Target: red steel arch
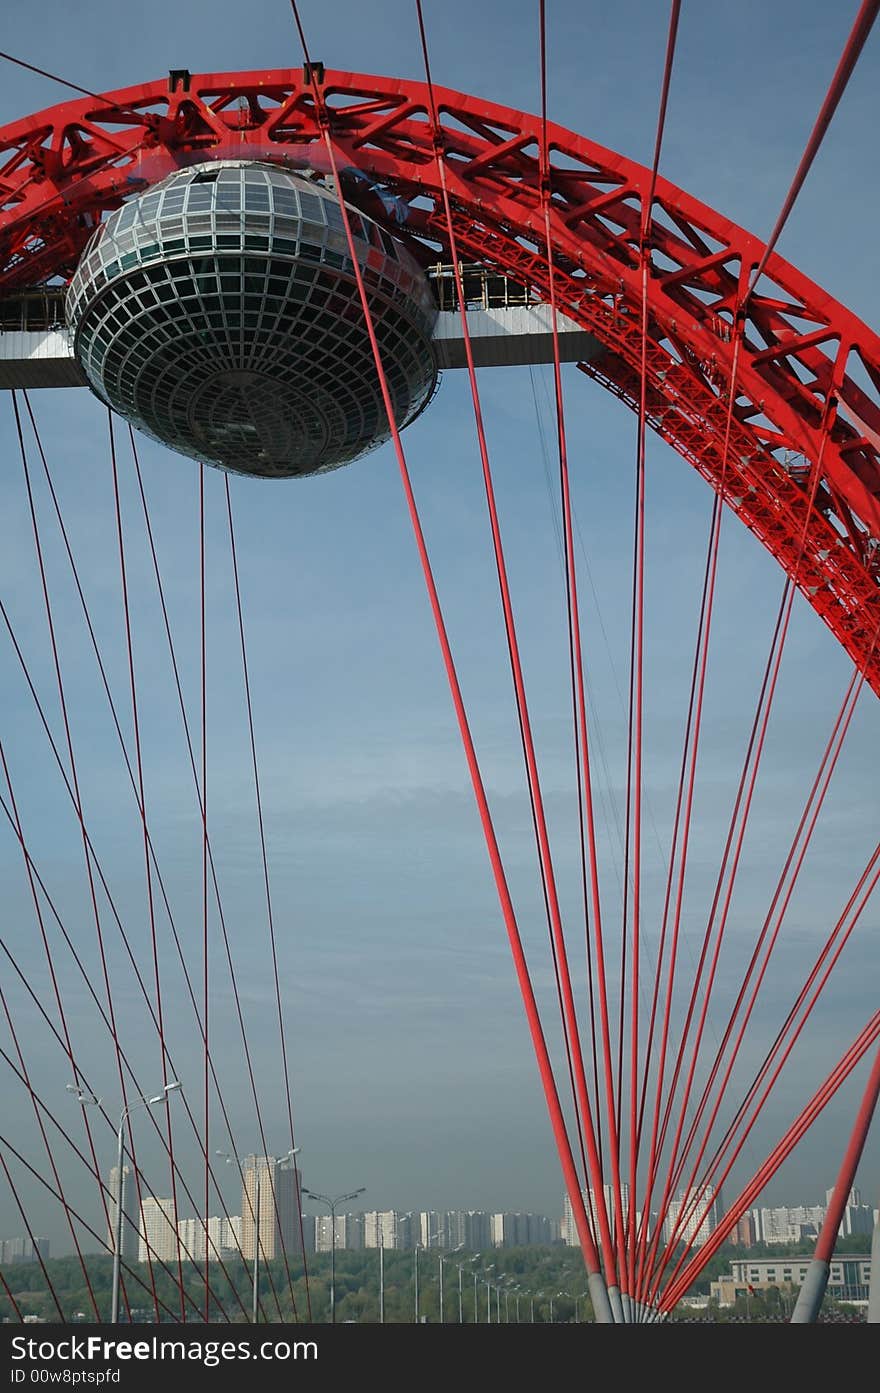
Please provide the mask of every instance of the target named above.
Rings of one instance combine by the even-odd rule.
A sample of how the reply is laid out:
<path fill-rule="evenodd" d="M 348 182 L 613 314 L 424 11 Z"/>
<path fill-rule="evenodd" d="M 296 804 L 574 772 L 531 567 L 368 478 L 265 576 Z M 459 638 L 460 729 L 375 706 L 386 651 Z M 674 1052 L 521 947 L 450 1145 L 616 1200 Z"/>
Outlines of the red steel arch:
<path fill-rule="evenodd" d="M 851 312 L 774 253 L 756 292 L 745 294 L 764 251 L 761 241 L 663 179 L 657 179 L 649 229 L 647 422 L 705 477 L 727 503 L 782 565 L 880 693 L 880 400 L 880 338 Z M 309 82 L 299 69 L 230 74 L 172 73 L 168 79 L 62 104 L 0 129 L 0 295 L 69 275 L 99 216 L 188 159 L 243 155 L 322 167 L 323 131 Z M 641 364 L 641 205 L 651 186 L 650 170 L 550 123 L 551 223 L 558 307 L 602 342 L 604 353 L 581 368 L 638 411 Z M 460 253 L 514 277 L 549 299 L 540 162 L 541 119 L 435 86 Z M 405 223 L 383 212 L 427 264 L 444 256 L 445 226 L 426 84 L 327 70 L 322 90 L 339 163 L 365 174 L 347 191 L 356 202 L 373 181 L 392 191 L 406 208 Z M 735 407 L 726 466 L 723 447 L 735 335 L 742 329 Z M 809 476 L 821 459 L 821 478 L 814 494 Z M 372 196 L 370 214 L 382 218 L 383 204 Z"/>

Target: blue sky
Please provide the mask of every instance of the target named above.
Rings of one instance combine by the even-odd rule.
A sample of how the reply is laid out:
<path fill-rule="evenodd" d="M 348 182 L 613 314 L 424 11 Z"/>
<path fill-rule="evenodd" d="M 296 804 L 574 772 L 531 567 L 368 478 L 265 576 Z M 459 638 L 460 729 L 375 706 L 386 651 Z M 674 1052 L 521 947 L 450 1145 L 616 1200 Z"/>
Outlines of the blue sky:
<path fill-rule="evenodd" d="M 561 1210 L 562 1185 L 392 454 L 387 446 L 349 469 L 289 486 L 232 481 L 300 1147 L 305 1184 L 328 1193 L 365 1185 L 368 1207 Z M 686 3 L 683 9 L 661 172 L 755 233 L 772 227 L 857 6 Z M 449 372 L 434 403 L 404 439 L 480 756 L 542 1002 L 551 1010 L 549 965 L 467 383 Z M 548 370 L 484 371 L 481 386 L 564 910 L 577 942 L 578 888 L 561 566 L 545 454 L 554 440 Z M 634 418 L 571 368 L 565 382 L 597 753 L 604 902 L 611 917 L 619 902 Z M 221 477 L 208 473 L 210 824 L 271 1146 L 287 1148 Z M 13 2 L 7 48 L 98 92 L 161 76 L 171 67 L 221 71 L 300 63 L 296 30 L 283 0 L 120 8 L 97 0 L 85 12 L 53 2 L 40 8 Z M 649 441 L 646 905 L 655 907 L 663 875 L 711 496 L 679 457 Z M 732 518 L 726 520 L 689 880 L 685 961 L 695 954 L 781 587 L 780 570 Z M 728 1001 L 738 961 L 762 916 L 850 672 L 844 655 L 804 603 L 797 605 L 731 924 L 732 952 L 719 999 Z M 651 160 L 668 11 L 664 3 L 550 4 L 550 110 L 554 119 L 636 160 Z M 875 102 L 880 49 L 871 39 L 780 244 L 782 253 L 870 324 L 880 321 L 874 247 L 865 230 L 877 224 Z M 121 451 L 151 824 L 181 933 L 198 974 L 201 834 L 126 449 Z M 146 972 L 151 971 L 138 823 L 43 489 L 38 489 L 86 806 L 94 839 Z M 877 701 L 864 694 L 782 942 L 772 989 L 757 1010 L 746 1053 L 759 1060 L 822 927 L 839 911 L 877 838 Z M 128 710 L 109 461 L 102 407 L 83 391 L 34 394 L 35 408 L 120 708 Z M 39 864 L 92 973 L 99 971 L 76 827 L 5 636 L 0 644 L 0 732 Z M 530 111 L 539 106 L 535 5 L 426 5 L 434 81 Z M 140 446 L 190 714 L 198 713 L 197 466 L 144 441 Z M 769 1122 L 744 1158 L 754 1163 L 875 1006 L 877 913 L 869 910 Z M 10 401 L 0 402 L 0 588 L 60 731 Z M 303 4 L 310 53 L 333 68 L 421 76 L 414 6 L 356 4 Z M 864 1069 L 767 1194 L 778 1201 L 816 1202 L 832 1182 Z M 211 948 L 216 1053 L 241 1151 L 259 1146 L 216 925 Z M 17 846 L 0 828 L 5 934 L 47 1007 L 51 994 Z M 119 1093 L 111 1059 L 82 985 L 59 953 L 75 1043 L 112 1113 Z M 35 1085 L 64 1110 L 65 1065 L 14 981 L 7 992 Z M 194 1108 L 201 1105 L 195 1031 L 161 926 L 172 1047 Z M 143 1062 L 145 1087 L 162 1078 L 157 1048 L 116 943 L 110 957 L 131 1048 Z M 64 99 L 64 89 L 5 65 L 0 124 Z M 41 1147 L 21 1087 L 7 1090 L 3 1123 L 37 1165 Z M 23 1183 L 38 1228 L 64 1247 L 63 1222 Z M 70 1194 L 96 1216 L 93 1187 L 67 1157 Z M 160 1194 L 168 1176 L 144 1129 L 142 1160 Z M 874 1194 L 879 1154 L 875 1140 L 862 1167 L 862 1188 Z M 9 1196 L 0 1189 L 1 1233 L 21 1229 Z M 196 1185 L 196 1150 L 181 1125 L 180 1154 Z"/>

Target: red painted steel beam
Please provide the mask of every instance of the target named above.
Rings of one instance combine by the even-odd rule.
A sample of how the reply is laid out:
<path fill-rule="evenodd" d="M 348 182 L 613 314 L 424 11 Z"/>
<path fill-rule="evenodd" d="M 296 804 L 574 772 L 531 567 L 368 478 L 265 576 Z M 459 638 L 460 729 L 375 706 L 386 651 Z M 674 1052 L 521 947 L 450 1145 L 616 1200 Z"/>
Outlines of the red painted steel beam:
<path fill-rule="evenodd" d="M 867 660 L 867 681 L 880 694 L 880 654 L 869 651 L 880 607 L 880 338 L 851 312 L 774 253 L 767 258 L 761 293 L 748 297 L 724 499 L 783 566 L 858 665 Z M 639 252 L 643 213 L 647 212 L 649 337 L 646 366 L 648 424 L 720 490 L 726 398 L 732 372 L 736 287 L 762 263 L 766 244 L 649 170 L 555 124 L 549 125 L 552 234 L 558 307 L 602 342 L 606 353 L 582 369 L 637 411 L 641 360 Z M 186 161 L 227 156 L 260 158 L 328 171 L 315 98 L 298 69 L 195 76 L 172 92 L 167 79 L 62 104 L 0 129 L 0 293 L 70 275 L 92 230 L 104 213 Z M 444 163 L 460 251 L 522 281 L 542 300 L 549 296 L 540 164 L 541 119 L 445 89 L 435 88 L 444 145 Z M 354 166 L 410 205 L 409 222 L 395 226 L 427 264 L 448 249 L 425 83 L 327 71 L 321 95 L 340 167 Z M 823 457 L 823 479 L 811 506 L 805 482 L 817 454 L 834 365 L 843 366 L 835 423 Z M 354 202 L 371 197 L 361 180 L 346 190 Z M 373 197 L 370 212 L 381 218 L 382 204 Z"/>

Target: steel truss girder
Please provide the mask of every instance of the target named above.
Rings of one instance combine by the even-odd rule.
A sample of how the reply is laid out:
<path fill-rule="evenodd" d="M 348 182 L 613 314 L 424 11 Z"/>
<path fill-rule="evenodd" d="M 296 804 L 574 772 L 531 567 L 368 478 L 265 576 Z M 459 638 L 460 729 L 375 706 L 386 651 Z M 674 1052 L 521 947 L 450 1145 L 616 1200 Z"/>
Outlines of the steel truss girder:
<path fill-rule="evenodd" d="M 761 241 L 663 179 L 657 179 L 646 247 L 641 244 L 641 213 L 651 171 L 554 124 L 549 125 L 551 229 L 559 308 L 603 343 L 605 354 L 582 367 L 636 411 L 639 399 L 642 255 L 648 256 L 648 421 L 717 491 L 725 472 L 724 500 L 775 556 L 880 694 L 880 653 L 875 642 L 880 609 L 880 338 L 855 316 L 776 254 L 743 308 L 744 290 L 764 254 Z M 186 83 L 159 81 L 60 105 L 0 129 L 0 294 L 69 275 L 100 216 L 186 161 L 224 156 L 273 159 L 326 172 L 320 115 L 300 70 L 192 76 Z M 548 284 L 540 166 L 541 119 L 435 87 L 447 174 L 461 252 L 520 280 L 545 300 Z M 345 191 L 410 243 L 426 264 L 448 255 L 426 85 L 422 83 L 327 71 L 322 92 L 340 162 L 355 172 Z M 722 444 L 734 345 L 741 332 L 734 424 L 726 466 Z M 819 487 L 809 507 L 809 477 L 829 422 Z M 373 186 L 382 185 L 401 201 L 392 213 Z"/>

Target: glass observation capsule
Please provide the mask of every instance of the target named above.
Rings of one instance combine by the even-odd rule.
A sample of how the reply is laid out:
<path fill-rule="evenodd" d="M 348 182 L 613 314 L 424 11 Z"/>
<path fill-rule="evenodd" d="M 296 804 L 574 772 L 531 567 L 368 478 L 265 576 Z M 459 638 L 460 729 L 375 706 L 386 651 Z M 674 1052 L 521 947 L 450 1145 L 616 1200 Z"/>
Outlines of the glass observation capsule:
<path fill-rule="evenodd" d="M 329 189 L 274 164 L 221 160 L 177 171 L 109 216 L 89 241 L 67 291 L 66 310 L 76 356 L 96 394 L 137 428 L 176 451 L 232 472 L 272 478 L 311 475 L 349 463 L 391 435 L 337 199 Z M 437 311 L 426 276 L 410 252 L 367 216 L 347 208 L 399 428 L 408 425 L 430 399 L 438 377 L 430 339 Z"/>

